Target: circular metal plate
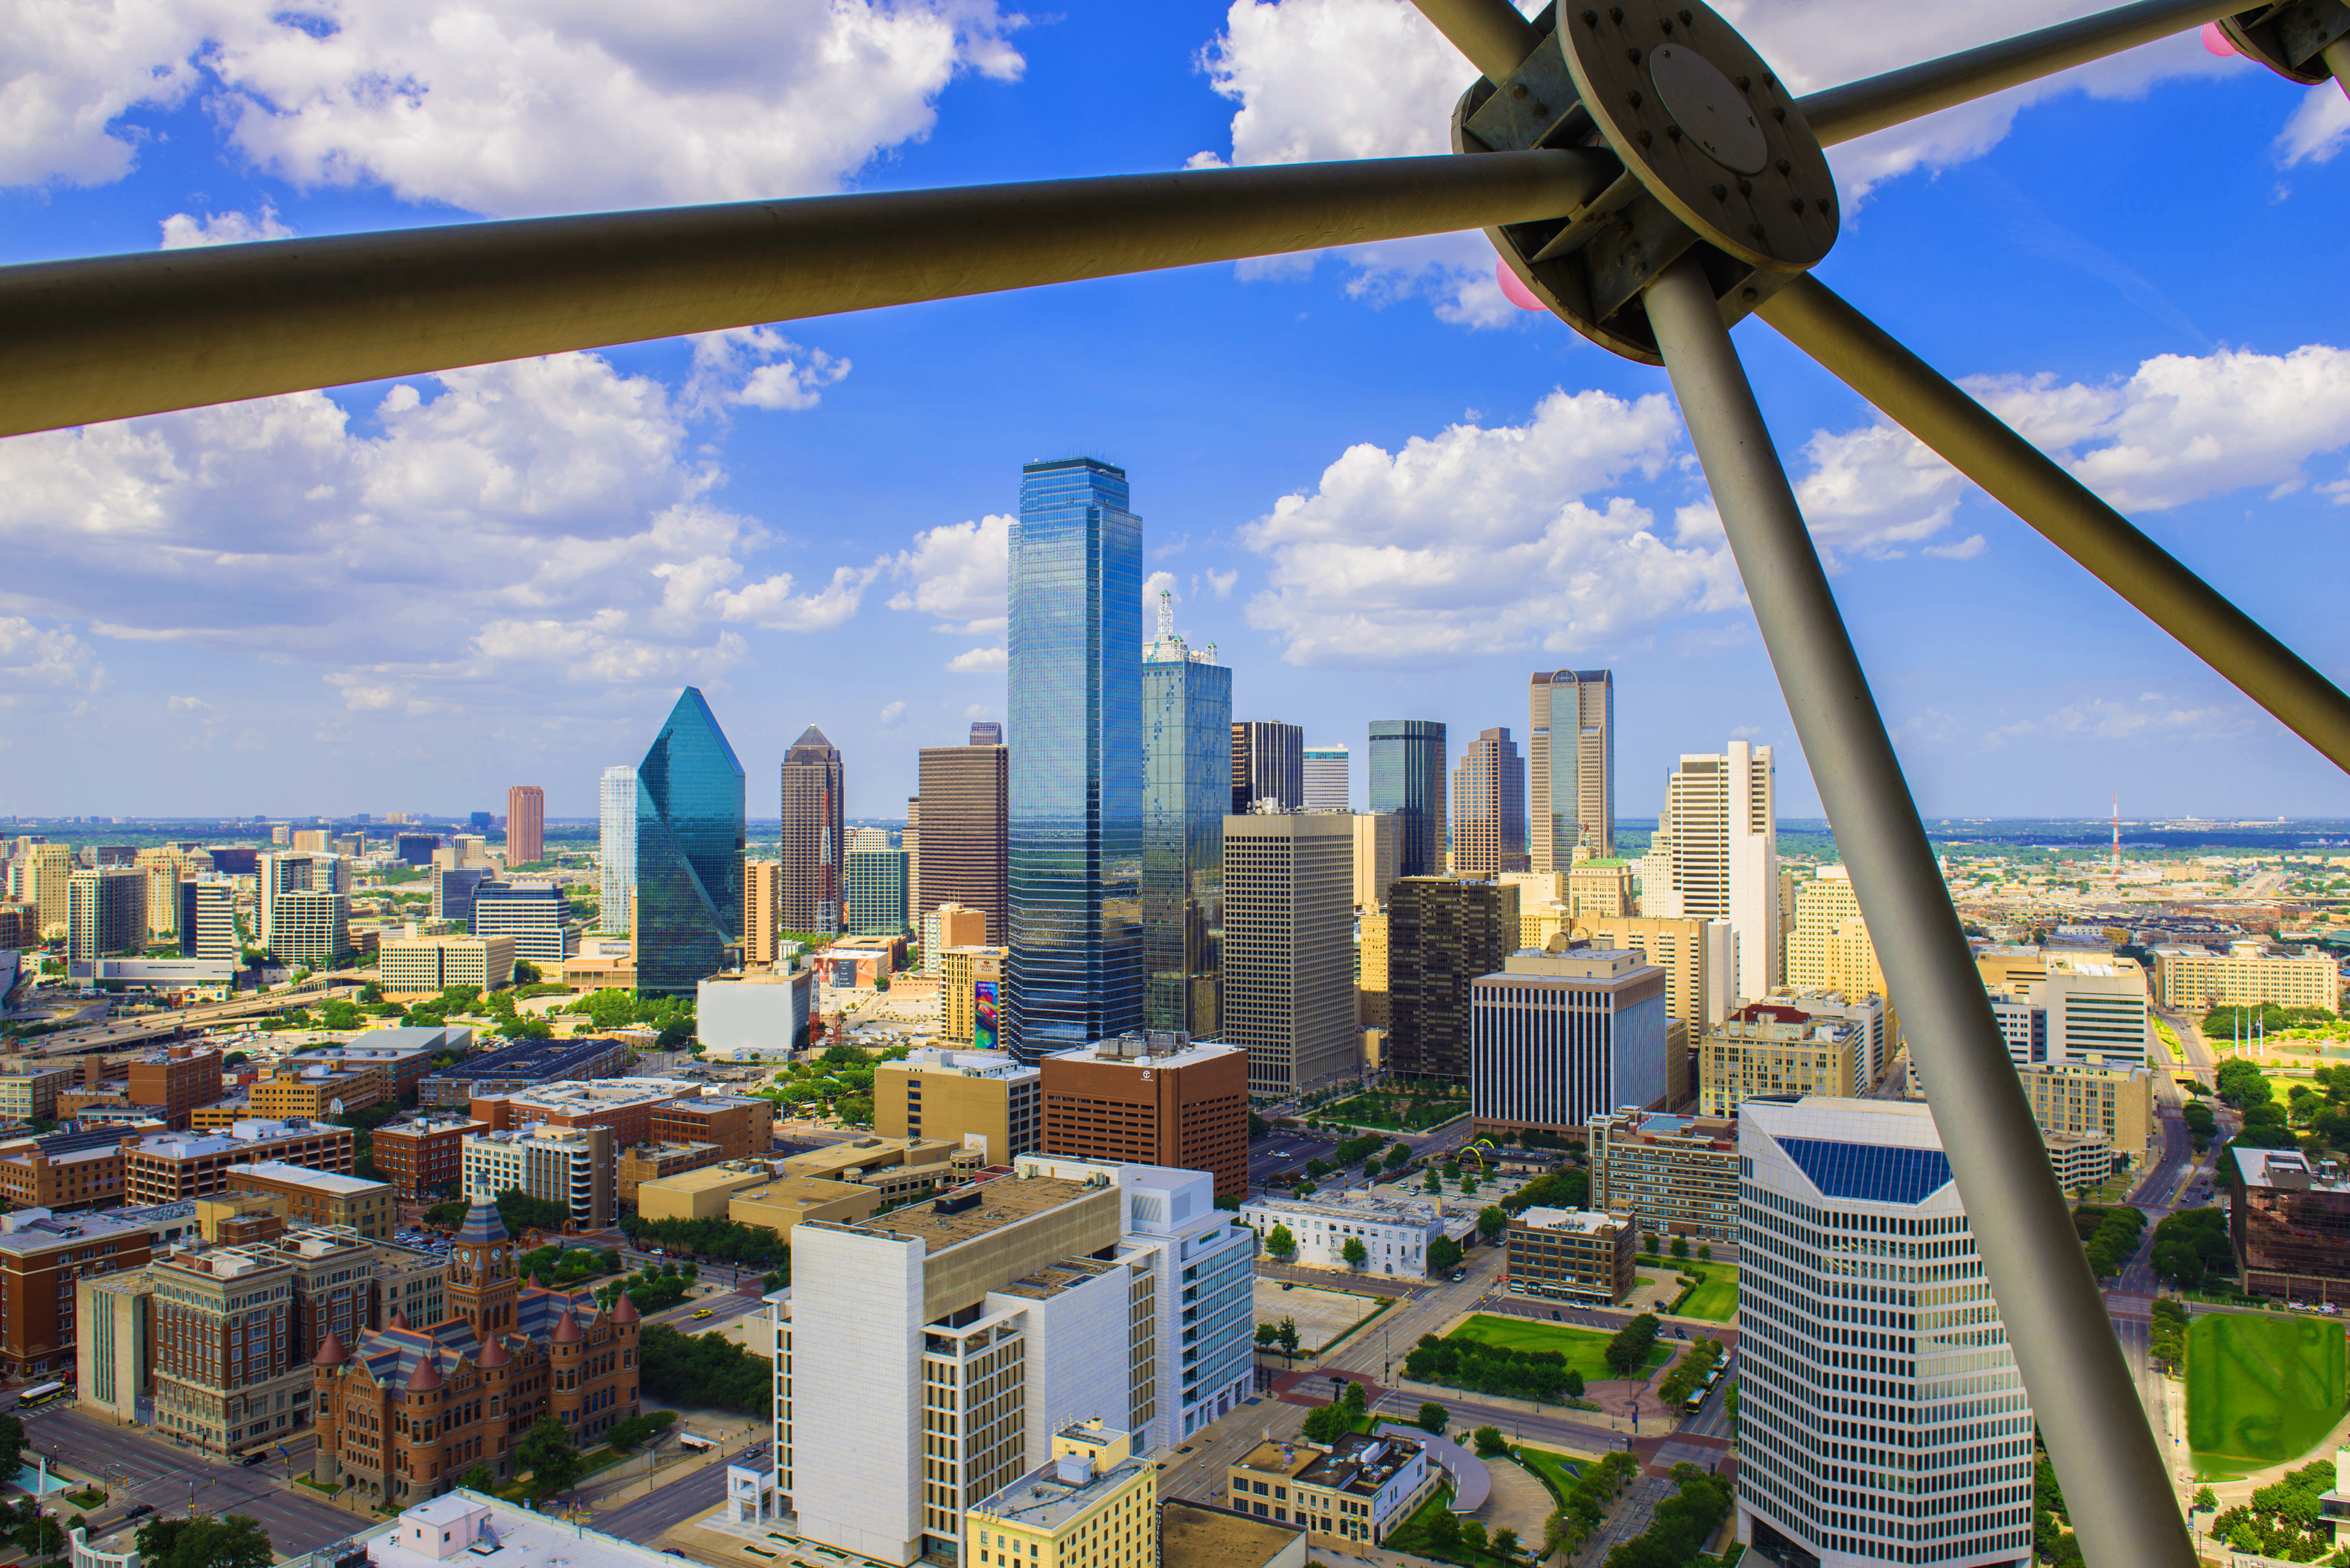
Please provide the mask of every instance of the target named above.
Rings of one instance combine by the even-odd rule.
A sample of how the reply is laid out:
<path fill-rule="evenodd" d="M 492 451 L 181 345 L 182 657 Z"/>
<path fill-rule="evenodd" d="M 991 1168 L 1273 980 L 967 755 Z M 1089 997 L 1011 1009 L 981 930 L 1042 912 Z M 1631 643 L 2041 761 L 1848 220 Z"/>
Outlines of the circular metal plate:
<path fill-rule="evenodd" d="M 1667 45 L 1652 49 L 1648 63 L 1650 78 L 1660 103 L 1676 126 L 1712 159 L 1732 171 L 1750 175 L 1762 171 L 1769 161 L 1769 148 L 1752 109 L 1728 77 L 1696 50 Z"/>
<path fill-rule="evenodd" d="M 1557 11 L 1562 52 L 1598 129 L 1629 171 L 1670 211 L 1708 244 L 1756 267 L 1786 273 L 1806 270 L 1825 256 L 1837 235 L 1839 212 L 1827 161 L 1788 91 L 1742 36 L 1700 0 L 1627 0 L 1603 6 L 1566 0 Z M 1752 161 L 1736 131 L 1745 130 L 1736 102 L 1699 110 L 1697 102 L 1719 97 L 1711 88 L 1690 88 L 1703 65 L 1727 81 L 1762 140 L 1762 161 L 1729 165 L 1700 143 L 1700 132 L 1713 136 L 1721 151 Z M 1676 57 L 1658 79 L 1652 55 L 1665 49 Z"/>

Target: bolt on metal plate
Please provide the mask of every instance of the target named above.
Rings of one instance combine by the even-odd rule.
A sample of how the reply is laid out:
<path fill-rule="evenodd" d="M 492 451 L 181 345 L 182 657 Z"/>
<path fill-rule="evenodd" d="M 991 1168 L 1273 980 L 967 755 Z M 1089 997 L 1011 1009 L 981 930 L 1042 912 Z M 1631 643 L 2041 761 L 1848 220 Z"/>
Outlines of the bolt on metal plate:
<path fill-rule="evenodd" d="M 1695 50 L 1666 45 L 1655 48 L 1649 55 L 1649 75 L 1659 102 L 1673 122 L 1710 157 L 1731 171 L 1750 175 L 1762 171 L 1769 158 L 1769 145 L 1753 110 L 1736 87 L 1720 68 Z"/>

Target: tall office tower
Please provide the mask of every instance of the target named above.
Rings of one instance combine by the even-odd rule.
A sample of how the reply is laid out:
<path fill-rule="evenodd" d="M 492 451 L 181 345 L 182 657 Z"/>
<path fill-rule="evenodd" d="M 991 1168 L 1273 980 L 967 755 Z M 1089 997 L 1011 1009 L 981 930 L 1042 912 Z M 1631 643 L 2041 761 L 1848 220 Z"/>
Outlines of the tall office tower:
<path fill-rule="evenodd" d="M 1096 460 L 1079 458 L 1029 463 L 1023 469 L 1021 513 L 1009 545 L 1008 691 L 1010 728 L 1009 933 L 1003 1044 L 1027 1061 L 1139 1027 L 1142 1017 L 1141 868 L 1144 752 L 1141 720 L 1141 520 L 1129 511 L 1126 472 Z"/>
<path fill-rule="evenodd" d="M 91 962 L 100 958 L 141 950 L 148 934 L 144 904 L 148 880 L 145 873 L 131 867 L 109 867 L 72 872 L 68 882 L 68 959 L 72 963 Z"/>
<path fill-rule="evenodd" d="M 1640 863 L 1640 911 L 1644 916 L 1722 919 L 1731 921 L 1735 940 L 1736 997 L 1742 1002 L 1761 997 L 1781 983 L 1782 951 L 1773 749 L 1734 740 L 1724 755 L 1683 754 L 1668 778 L 1666 802 L 1648 851 Z"/>
<path fill-rule="evenodd" d="M 608 935 L 624 934 L 629 929 L 629 903 L 636 889 L 636 770 L 624 764 L 606 768 L 599 779 L 599 931 Z"/>
<path fill-rule="evenodd" d="M 180 911 L 178 926 L 182 956 L 209 960 L 238 960 L 244 948 L 235 922 L 235 889 L 233 883 L 225 880 L 191 880 L 179 884 Z"/>
<path fill-rule="evenodd" d="M 777 914 L 780 905 L 780 863 L 775 860 L 745 859 L 743 880 L 743 963 L 747 966 L 774 964 L 778 951 L 778 929 Z"/>
<path fill-rule="evenodd" d="M 1353 959 L 1355 817 L 1350 815 L 1254 813 L 1229 817 L 1223 822 L 1224 973 L 1222 1042 L 1247 1049 L 1250 1093 L 1284 1096 L 1316 1087 L 1356 1073 L 1359 1045 Z"/>
<path fill-rule="evenodd" d="M 509 788 L 506 832 L 506 865 L 510 867 L 544 861 L 545 798 L 543 787 L 531 785 L 515 785 Z"/>
<path fill-rule="evenodd" d="M 908 797 L 906 825 L 900 836 L 900 844 L 907 856 L 906 907 L 910 919 L 922 909 L 920 893 L 920 800 L 918 795 Z"/>
<path fill-rule="evenodd" d="M 39 907 L 39 919 L 44 932 L 68 925 L 70 880 L 79 868 L 71 846 L 47 843 L 31 846 L 29 858 L 31 875 L 26 897 Z"/>
<path fill-rule="evenodd" d="M 1734 961 L 1734 936 L 1726 921 L 1696 919 L 1629 916 L 1612 918 L 1596 916 L 1571 921 L 1561 934 L 1596 948 L 1641 950 L 1667 973 L 1667 1014 L 1688 1024 L 1691 1042 L 1706 1027 L 1725 1018 L 1731 1007 L 1731 988 Z M 1526 916 L 1521 911 L 1521 940 L 1527 947 L 1547 946 L 1552 938 L 1530 941 Z"/>
<path fill-rule="evenodd" d="M 1506 727 L 1483 730 L 1465 752 L 1453 778 L 1451 867 L 1459 875 L 1480 877 L 1526 869 L 1524 767 Z"/>
<path fill-rule="evenodd" d="M 1401 875 L 1399 818 L 1391 812 L 1367 812 L 1352 815 L 1354 850 L 1354 900 L 1358 909 L 1374 909 L 1385 906 L 1388 887 Z"/>
<path fill-rule="evenodd" d="M 1530 854 L 1533 870 L 1568 870 L 1580 848 L 1587 858 L 1613 857 L 1614 787 L 1613 671 L 1600 670 L 1535 672 L 1531 676 L 1528 750 Z"/>
<path fill-rule="evenodd" d="M 1306 747 L 1304 753 L 1304 809 L 1346 811 L 1351 806 L 1349 754 L 1342 743 Z"/>
<path fill-rule="evenodd" d="M 1928 1561 L 1950 1568 L 2028 1563 L 2032 1559 L 2033 1417 L 1930 1111 L 1924 1103 L 1807 1097 L 1748 1100 L 1740 1112 L 1742 1263 L 1753 1285 L 1742 1291 L 1736 1533 L 1752 1555 L 1835 1568 Z"/>
<path fill-rule="evenodd" d="M 349 864 L 339 857 L 288 852 L 257 855 L 254 865 L 256 880 L 255 920 L 259 945 L 274 953 L 279 950 L 274 938 L 279 897 L 291 893 L 322 893 L 346 896 L 349 890 Z"/>
<path fill-rule="evenodd" d="M 1794 920 L 1785 938 L 1784 984 L 1790 987 L 1841 990 L 1858 995 L 1887 995 L 1884 975 L 1846 866 L 1835 865 L 1821 867 L 1817 875 L 1797 886 Z"/>
<path fill-rule="evenodd" d="M 905 849 L 889 847 L 885 842 L 879 845 L 854 844 L 847 853 L 843 871 L 842 920 L 845 930 L 859 934 L 901 935 L 908 929 L 907 905 L 909 857 Z"/>
<path fill-rule="evenodd" d="M 1440 876 L 1446 869 L 1445 725 L 1439 721 L 1372 721 L 1368 732 L 1368 809 L 1374 813 L 1392 813 L 1398 819 L 1399 877 Z"/>
<path fill-rule="evenodd" d="M 842 755 L 816 725 L 810 725 L 787 751 L 782 765 L 779 846 L 781 869 L 780 919 L 783 929 L 830 934 L 843 929 L 842 876 L 847 843 L 845 826 L 845 783 Z"/>
<path fill-rule="evenodd" d="M 1405 877 L 1393 884 L 1388 894 L 1388 988 L 1390 1028 L 1386 1061 L 1388 1070 L 1404 1075 L 1465 1081 L 1470 1073 L 1472 983 L 1479 978 L 1503 971 L 1504 960 L 1519 947 L 1518 888 L 1510 885 L 1446 877 Z"/>
<path fill-rule="evenodd" d="M 1227 772 L 1232 673 L 1209 650 L 1192 651 L 1174 629 L 1170 594 L 1161 591 L 1157 639 L 1144 649 L 1141 679 L 1144 753 L 1142 900 L 1145 1028 L 1214 1038 L 1218 1033 L 1224 827 L 1230 783 Z"/>
<path fill-rule="evenodd" d="M 1003 726 L 998 721 L 973 721 L 970 727 L 968 744 L 974 746 L 1000 746 L 1004 744 Z"/>
<path fill-rule="evenodd" d="M 544 971 L 559 968 L 570 950 L 567 929 L 567 905 L 560 888 L 549 883 L 484 881 L 473 889 L 473 919 L 471 934 L 482 938 L 504 937 L 513 939 L 515 959 L 537 964 Z"/>
<path fill-rule="evenodd" d="M 636 846 L 637 887 L 634 961 L 639 992 L 650 994 L 694 994 L 702 979 L 740 966 L 745 827 L 745 773 L 701 691 L 687 687 L 638 769 Z"/>
<path fill-rule="evenodd" d="M 1668 976 L 1638 950 L 1586 948 L 1559 952 L 1517 952 L 1505 957 L 1502 972 L 1479 977 L 1471 983 L 1471 1106 L 1476 1133 L 1508 1139 L 1530 1129 L 1557 1136 L 1580 1129 L 1590 1120 L 1623 1107 L 1668 1109 Z"/>
<path fill-rule="evenodd" d="M 980 740 L 981 731 L 1000 733 L 1000 725 L 973 724 L 973 739 L 966 745 L 922 748 L 919 755 L 924 867 L 916 908 L 920 914 L 951 904 L 980 910 L 988 921 L 983 943 L 1003 945 L 1009 929 L 1008 861 L 1009 751 L 997 740 Z"/>
<path fill-rule="evenodd" d="M 161 940 L 175 941 L 178 936 L 179 883 L 190 871 L 187 856 L 174 845 L 139 850 L 134 862 L 148 878 L 145 905 L 149 936 Z"/>
<path fill-rule="evenodd" d="M 1231 773 L 1231 812 L 1235 815 L 1248 813 L 1261 800 L 1281 809 L 1295 810 L 1303 807 L 1305 786 L 1305 751 L 1302 727 L 1277 722 L 1235 722 L 1230 727 Z"/>
<path fill-rule="evenodd" d="M 341 963 L 351 950 L 348 929 L 349 903 L 348 896 L 321 888 L 283 891 L 271 898 L 272 919 L 266 947 L 273 959 L 317 970 Z"/>

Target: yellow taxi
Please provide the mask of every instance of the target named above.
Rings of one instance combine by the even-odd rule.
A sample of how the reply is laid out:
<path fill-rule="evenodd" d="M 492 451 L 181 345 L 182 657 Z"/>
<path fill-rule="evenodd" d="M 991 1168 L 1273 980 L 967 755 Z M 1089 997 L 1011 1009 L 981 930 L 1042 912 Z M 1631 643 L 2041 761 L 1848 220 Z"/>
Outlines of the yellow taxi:
<path fill-rule="evenodd" d="M 714 1315 L 714 1309 L 705 1307 L 698 1310 L 690 1315 L 691 1319 L 697 1321 L 709 1318 Z"/>

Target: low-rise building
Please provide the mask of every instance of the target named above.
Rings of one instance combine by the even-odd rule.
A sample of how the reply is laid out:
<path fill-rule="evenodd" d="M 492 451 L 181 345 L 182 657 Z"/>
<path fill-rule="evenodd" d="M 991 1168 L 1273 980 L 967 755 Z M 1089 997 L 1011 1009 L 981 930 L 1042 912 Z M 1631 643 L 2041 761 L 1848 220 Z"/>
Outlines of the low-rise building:
<path fill-rule="evenodd" d="M 293 1264 L 269 1244 L 184 1250 L 157 1261 L 151 1268 L 154 1282 L 154 1421 L 159 1428 L 204 1453 L 229 1453 L 286 1438 L 303 1413 L 296 1405 L 296 1394 L 309 1378 L 308 1366 L 292 1352 Z"/>
<path fill-rule="evenodd" d="M 979 1150 L 989 1163 L 1004 1163 L 1038 1148 L 1041 1136 L 1041 1069 L 1005 1053 L 924 1048 L 911 1052 L 905 1060 L 874 1064 L 874 1129 L 883 1137 L 951 1139 Z"/>
<path fill-rule="evenodd" d="M 2234 942 L 2224 956 L 2199 947 L 2168 945 L 2154 948 L 2156 993 L 2164 1008 L 2199 1013 L 2220 1006 L 2256 1007 L 2269 1005 L 2340 1009 L 2341 975 L 2333 959 L 2314 950 L 2296 956 L 2273 955 L 2262 942 Z"/>
<path fill-rule="evenodd" d="M 1270 1237 L 1275 1226 L 1286 1227 L 1295 1243 L 1294 1260 L 1301 1265 L 1406 1278 L 1426 1278 L 1428 1246 L 1445 1232 L 1442 1216 L 1438 1205 L 1405 1199 L 1380 1199 L 1355 1202 L 1266 1197 L 1243 1202 L 1240 1218 L 1262 1237 Z M 1358 1262 L 1347 1258 L 1349 1241 L 1360 1241 L 1362 1257 Z"/>
<path fill-rule="evenodd" d="M 29 1066 L 24 1070 L 0 1075 L 0 1120 L 21 1121 L 50 1120 L 56 1117 L 58 1096 L 74 1083 L 77 1075 L 71 1066 Z"/>
<path fill-rule="evenodd" d="M 2060 1188 L 2076 1196 L 2102 1184 L 2115 1174 L 2118 1158 L 2103 1132 L 2055 1132 L 2043 1127 L 2041 1134 Z"/>
<path fill-rule="evenodd" d="M 1277 1524 L 1303 1525 L 1310 1546 L 1316 1538 L 1362 1554 L 1386 1540 L 1442 1481 L 1443 1470 L 1430 1461 L 1422 1442 L 1402 1435 L 1406 1429 L 1388 1424 L 1374 1435 L 1347 1432 L 1327 1447 L 1307 1440 L 1265 1441 L 1228 1467 L 1228 1494 L 1234 1507 Z"/>
<path fill-rule="evenodd" d="M 1050 1461 L 971 1506 L 962 1535 L 973 1564 L 1016 1562 L 1040 1568 L 1157 1568 L 1157 1467 L 1133 1449 L 1131 1433 L 1107 1428 L 1097 1418 L 1055 1431 Z"/>
<path fill-rule="evenodd" d="M 604 1038 L 524 1041 L 431 1073 L 418 1083 L 420 1106 L 465 1111 L 474 1098 L 510 1094 L 545 1085 L 609 1077 L 626 1071 L 631 1060 L 630 1046 L 624 1041 Z"/>
<path fill-rule="evenodd" d="M 774 1183 L 772 1168 L 764 1163 L 740 1161 L 691 1168 L 639 1183 L 635 1194 L 639 1215 L 646 1220 L 709 1219 L 726 1216 L 731 1199 L 740 1192 Z"/>
<path fill-rule="evenodd" d="M 288 1221 L 305 1227 L 330 1226 L 348 1227 L 368 1241 L 388 1240 L 395 1228 L 396 1208 L 392 1189 L 386 1183 L 268 1159 L 228 1168 L 224 1187 L 229 1193 L 259 1192 L 283 1199 Z"/>
<path fill-rule="evenodd" d="M 0 1145 L 0 1199 L 14 1208 L 38 1208 L 58 1212 L 120 1203 L 126 1194 L 124 1145 L 136 1142 L 139 1136 L 119 1127 L 103 1126 L 66 1131 Z"/>
<path fill-rule="evenodd" d="M 1638 1280 L 1634 1264 L 1638 1227 L 1628 1216 L 1596 1210 L 1579 1211 L 1534 1206 L 1512 1218 L 1507 1233 L 1507 1276 L 1510 1293 L 1613 1304 L 1629 1293 Z"/>
<path fill-rule="evenodd" d="M 1302 1529 L 1252 1517 L 1244 1511 L 1191 1500 L 1167 1499 L 1160 1505 L 1159 1568 L 1308 1568 L 1307 1537 Z"/>
<path fill-rule="evenodd" d="M 471 1113 L 497 1131 L 514 1130 L 535 1125 L 577 1128 L 597 1127 L 609 1128 L 619 1147 L 649 1141 L 652 1137 L 654 1111 L 676 1100 L 700 1097 L 701 1085 L 683 1079 L 658 1077 L 617 1077 L 581 1083 L 551 1083 L 507 1093 L 477 1095 L 470 1104 Z"/>
<path fill-rule="evenodd" d="M 804 1221 L 818 1220 L 854 1225 L 871 1219 L 883 1207 L 883 1189 L 878 1185 L 809 1178 L 785 1178 L 726 1191 L 725 1216 L 736 1223 L 769 1230 L 788 1242 L 795 1227 Z"/>
<path fill-rule="evenodd" d="M 491 1130 L 488 1124 L 463 1113 L 421 1112 L 405 1116 L 376 1128 L 371 1135 L 372 1160 L 378 1171 L 400 1199 L 412 1201 L 452 1191 L 462 1183 L 462 1143 L 466 1136 Z"/>
<path fill-rule="evenodd" d="M 516 953 L 515 940 L 510 935 L 474 936 L 447 935 L 383 939 L 378 948 L 378 973 L 387 1000 L 397 1002 L 432 998 L 450 986 L 475 986 L 486 992 L 511 986 Z"/>
<path fill-rule="evenodd" d="M 1741 1102 L 1757 1096 L 1806 1094 L 1842 1098 L 1859 1094 L 1867 1041 L 1864 1027 L 1854 1020 L 1830 1015 L 1813 1015 L 1794 1005 L 1767 1001 L 1744 1006 L 1702 1035 L 1700 1047 L 1699 1115 L 1713 1118 L 1733 1115 Z"/>
<path fill-rule="evenodd" d="M 1731 1120 L 1649 1114 L 1629 1108 L 1616 1114 L 1594 1118 L 1587 1126 L 1591 1205 L 1595 1210 L 1631 1214 L 1638 1231 L 1724 1243 L 1737 1240 L 1739 1177 L 1735 1124 Z"/>
<path fill-rule="evenodd" d="M 462 1056 L 472 1049 L 473 1031 L 465 1025 L 406 1026 L 369 1031 L 348 1042 L 311 1046 L 286 1054 L 281 1062 L 304 1066 L 323 1065 L 343 1072 L 363 1065 L 384 1068 L 390 1077 L 391 1097 L 405 1098 L 432 1069 L 434 1058 L 451 1054 Z"/>
<path fill-rule="evenodd" d="M 763 1097 L 704 1091 L 693 1096 L 674 1098 L 651 1106 L 648 1141 L 658 1144 L 714 1144 L 727 1159 L 765 1157 L 773 1148 L 774 1102 Z"/>
<path fill-rule="evenodd" d="M 255 1120 L 240 1121 L 225 1133 L 162 1135 L 144 1137 L 125 1147 L 125 1181 L 130 1201 L 147 1205 L 189 1201 L 225 1190 L 227 1172 L 234 1166 L 274 1160 L 333 1173 L 348 1174 L 353 1167 L 355 1134 L 348 1128 L 300 1120 Z"/>
<path fill-rule="evenodd" d="M 698 1143 L 643 1143 L 620 1151 L 616 1163 L 616 1198 L 623 1206 L 639 1205 L 642 1185 L 718 1163 L 725 1157 L 717 1145 Z"/>
<path fill-rule="evenodd" d="M 2230 1183 L 2230 1236 L 2246 1290 L 2303 1302 L 2350 1305 L 2350 1175 L 2335 1161 L 2313 1162 L 2299 1151 L 2258 1149 L 2231 1145 L 2223 1162 Z"/>
<path fill-rule="evenodd" d="M 794 971 L 786 965 L 748 970 L 742 973 L 701 980 L 696 994 L 696 1030 L 705 1054 L 724 1057 L 744 1049 L 755 1054 L 798 1049 L 805 1045 L 814 1004 L 816 976 L 809 971 Z"/>
<path fill-rule="evenodd" d="M 256 1116 L 323 1118 L 351 1114 L 397 1097 L 387 1068 L 365 1064 L 336 1066 L 319 1063 L 303 1064 L 282 1062 L 274 1065 L 249 1087 L 244 1097 L 251 1113 Z"/>

